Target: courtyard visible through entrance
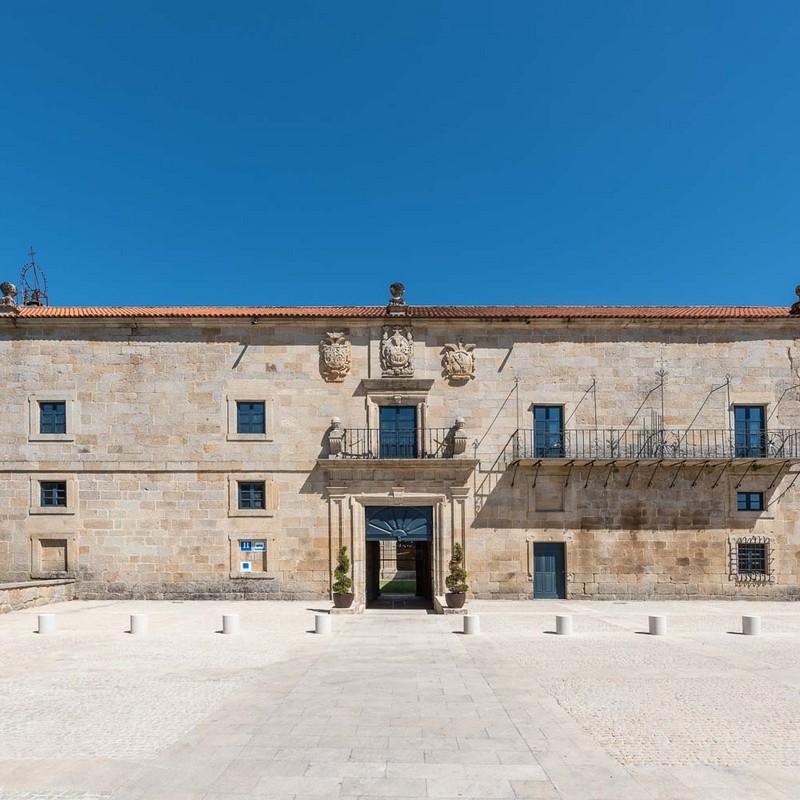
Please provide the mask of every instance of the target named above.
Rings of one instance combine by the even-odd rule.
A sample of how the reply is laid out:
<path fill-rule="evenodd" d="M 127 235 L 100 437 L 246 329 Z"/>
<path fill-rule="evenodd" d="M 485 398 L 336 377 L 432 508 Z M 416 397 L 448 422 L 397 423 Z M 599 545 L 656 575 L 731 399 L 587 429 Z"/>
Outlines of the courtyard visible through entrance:
<path fill-rule="evenodd" d="M 800 795 L 800 608 L 790 603 L 714 602 L 618 603 L 543 601 L 469 603 L 481 619 L 481 636 L 461 635 L 461 617 L 431 615 L 422 610 L 368 610 L 363 615 L 333 616 L 330 636 L 312 634 L 315 609 L 330 607 L 328 602 L 71 602 L 0 616 L 0 797 L 4 800 L 201 800 L 334 798 L 549 798 L 609 800 L 790 799 Z M 151 627 L 146 635 L 125 634 L 130 613 L 147 613 Z M 762 636 L 740 636 L 742 614 L 762 615 Z M 38 612 L 57 613 L 57 633 L 35 635 Z M 222 613 L 239 613 L 242 632 L 228 636 L 219 634 Z M 553 635 L 555 613 L 574 614 L 574 635 Z M 666 614 L 668 636 L 647 636 L 647 615 Z"/>

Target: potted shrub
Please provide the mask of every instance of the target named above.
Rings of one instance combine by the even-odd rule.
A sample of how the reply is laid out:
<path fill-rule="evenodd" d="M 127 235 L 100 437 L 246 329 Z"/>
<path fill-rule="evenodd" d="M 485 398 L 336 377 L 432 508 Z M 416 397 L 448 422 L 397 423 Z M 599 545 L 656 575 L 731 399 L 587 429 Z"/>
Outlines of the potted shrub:
<path fill-rule="evenodd" d="M 463 566 L 463 549 L 460 543 L 456 542 L 453 547 L 452 557 L 449 563 L 449 574 L 446 578 L 445 582 L 446 586 L 449 591 L 445 594 L 446 603 L 449 608 L 462 608 L 465 602 L 467 592 L 469 587 L 466 582 L 467 573 Z"/>
<path fill-rule="evenodd" d="M 354 597 L 352 590 L 352 580 L 350 576 L 350 560 L 348 556 L 346 546 L 341 546 L 338 553 L 337 564 L 334 572 L 333 595 L 334 606 L 337 608 L 347 608 L 352 604 Z"/>

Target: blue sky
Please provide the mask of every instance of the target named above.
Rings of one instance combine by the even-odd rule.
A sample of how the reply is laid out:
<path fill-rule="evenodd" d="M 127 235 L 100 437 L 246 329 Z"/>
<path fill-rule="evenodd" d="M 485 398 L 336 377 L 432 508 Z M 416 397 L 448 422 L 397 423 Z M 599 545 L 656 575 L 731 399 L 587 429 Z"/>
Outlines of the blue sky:
<path fill-rule="evenodd" d="M 800 273 L 800 2 L 444 2 L 306 2 L 21 2 L 0 6 L 1 186 L 0 279 L 16 280 L 32 243 L 47 274 L 53 305 L 300 305 L 384 303 L 393 280 L 405 282 L 408 302 L 424 304 L 791 304 Z"/>

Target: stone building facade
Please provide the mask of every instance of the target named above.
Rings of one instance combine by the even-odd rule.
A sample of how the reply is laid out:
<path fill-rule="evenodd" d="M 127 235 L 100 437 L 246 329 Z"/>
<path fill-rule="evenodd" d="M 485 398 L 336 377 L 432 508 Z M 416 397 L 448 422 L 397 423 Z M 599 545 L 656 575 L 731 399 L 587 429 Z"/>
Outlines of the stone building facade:
<path fill-rule="evenodd" d="M 19 307 L 5 284 L 0 312 L 1 413 L 0 580 L 75 577 L 77 597 L 318 599 L 329 597 L 338 547 L 349 547 L 357 604 L 376 595 L 376 544 L 380 541 L 414 541 L 418 586 L 440 595 L 454 541 L 463 543 L 471 595 L 480 598 L 632 598 L 733 597 L 798 598 L 800 591 L 800 377 L 799 320 L 786 308 L 423 307 L 408 305 L 398 284 L 387 306 L 340 308 L 90 308 Z"/>

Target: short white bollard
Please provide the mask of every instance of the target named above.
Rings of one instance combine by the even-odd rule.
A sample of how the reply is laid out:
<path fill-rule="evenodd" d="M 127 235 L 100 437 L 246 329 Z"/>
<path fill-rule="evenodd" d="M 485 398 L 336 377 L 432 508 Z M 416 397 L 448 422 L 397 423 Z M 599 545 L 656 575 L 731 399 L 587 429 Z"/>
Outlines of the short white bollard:
<path fill-rule="evenodd" d="M 315 634 L 329 634 L 331 631 L 331 615 L 326 613 L 317 613 L 315 616 Z"/>
<path fill-rule="evenodd" d="M 761 635 L 761 616 L 742 616 L 742 633 L 745 635 Z"/>
<path fill-rule="evenodd" d="M 476 614 L 466 614 L 463 618 L 464 621 L 463 626 L 463 633 L 466 635 L 476 635 L 480 633 L 480 617 Z"/>
<path fill-rule="evenodd" d="M 142 635 L 148 632 L 148 617 L 144 614 L 132 614 L 130 617 L 130 633 L 134 635 Z"/>
<path fill-rule="evenodd" d="M 57 623 L 56 614 L 52 613 L 44 613 L 38 615 L 38 634 L 49 634 L 55 632 L 57 628 Z"/>
<path fill-rule="evenodd" d="M 649 616 L 649 635 L 666 635 L 667 631 L 667 622 L 665 616 Z"/>
<path fill-rule="evenodd" d="M 572 615 L 556 615 L 556 633 L 559 635 L 572 635 Z"/>
<path fill-rule="evenodd" d="M 222 634 L 234 634 L 239 632 L 240 626 L 239 614 L 224 614 L 223 617 Z"/>

